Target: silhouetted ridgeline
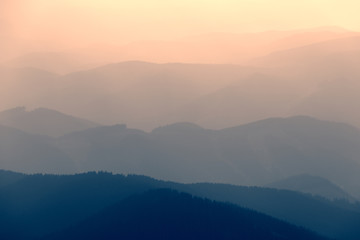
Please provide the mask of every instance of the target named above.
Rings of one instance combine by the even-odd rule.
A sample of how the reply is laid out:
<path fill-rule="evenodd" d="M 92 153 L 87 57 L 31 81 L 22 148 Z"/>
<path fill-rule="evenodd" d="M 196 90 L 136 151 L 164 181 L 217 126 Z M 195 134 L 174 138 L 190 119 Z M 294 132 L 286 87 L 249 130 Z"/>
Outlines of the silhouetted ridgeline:
<path fill-rule="evenodd" d="M 158 214 L 159 221 L 140 225 L 145 232 L 149 230 L 146 226 L 159 227 L 170 215 L 165 215 L 171 207 L 183 209 L 184 213 L 192 212 L 194 204 L 205 205 L 198 208 L 199 214 L 190 215 L 190 220 L 183 215 L 178 215 L 178 225 L 174 227 L 174 231 L 187 222 L 191 222 L 191 218 L 198 219 L 209 219 L 204 222 L 204 227 L 217 223 L 221 219 L 210 219 L 207 214 L 213 214 L 226 222 L 225 216 L 231 215 L 230 219 L 247 219 L 244 215 L 250 217 L 248 221 L 242 220 L 237 227 L 255 224 L 267 234 L 270 226 L 275 227 L 271 233 L 283 231 L 281 226 L 288 226 L 251 212 L 245 212 L 242 208 L 230 214 L 234 208 L 204 200 L 190 200 L 193 198 L 175 194 L 155 196 L 151 194 L 133 198 L 133 200 L 123 200 L 135 194 L 141 194 L 150 190 L 162 188 L 168 188 L 213 200 L 231 203 L 261 212 L 271 216 L 308 229 L 330 238 L 355 240 L 360 238 L 360 207 L 353 204 L 348 203 L 351 208 L 327 200 L 296 192 L 255 187 L 244 187 L 220 184 L 181 184 L 156 180 L 148 177 L 132 175 L 126 176 L 101 172 L 72 175 L 26 175 L 0 171 L 0 178 L 8 182 L 0 187 L 0 239 L 28 239 L 45 236 L 76 236 L 76 234 L 94 234 L 107 230 L 117 235 L 117 230 L 109 230 L 113 227 L 117 229 L 126 226 L 131 229 L 136 221 L 147 220 L 154 214 Z M 141 212 L 134 212 L 132 217 L 120 218 L 119 222 L 115 222 L 111 225 L 104 224 L 114 218 L 119 219 L 116 215 L 117 211 L 122 212 L 127 216 L 131 215 L 131 209 L 147 208 L 151 206 L 155 209 L 160 206 L 158 210 L 141 215 Z M 229 231 L 233 234 L 241 234 L 234 225 L 229 222 L 231 228 L 218 228 L 218 234 L 223 234 L 222 230 Z M 296 235 L 300 237 L 311 233 L 292 227 L 286 231 L 290 233 L 298 231 Z M 105 223 L 97 228 L 86 228 L 87 224 L 96 224 L 98 220 Z M 180 200 L 163 204 L 167 198 L 174 199 L 178 195 Z M 270 221 L 275 225 L 269 224 L 263 228 L 263 221 Z M 84 232 L 84 229 L 91 229 L 96 232 Z M 284 233 L 285 239 L 297 239 L 290 237 Z M 175 208 L 173 213 L 181 214 Z M 112 206 L 111 210 L 103 210 Z M 187 228 L 188 233 L 192 228 Z"/>
<path fill-rule="evenodd" d="M 54 137 L 58 137 L 75 131 L 79 131 L 87 129 L 100 126 L 100 125 L 87 120 L 78 118 L 68 115 L 59 112 L 51 109 L 39 108 L 31 111 L 27 111 L 25 107 L 17 107 L 19 108 L 10 109 L 6 111 L 0 112 L 0 124 L 10 127 L 16 128 L 32 134 L 46 135 Z"/>

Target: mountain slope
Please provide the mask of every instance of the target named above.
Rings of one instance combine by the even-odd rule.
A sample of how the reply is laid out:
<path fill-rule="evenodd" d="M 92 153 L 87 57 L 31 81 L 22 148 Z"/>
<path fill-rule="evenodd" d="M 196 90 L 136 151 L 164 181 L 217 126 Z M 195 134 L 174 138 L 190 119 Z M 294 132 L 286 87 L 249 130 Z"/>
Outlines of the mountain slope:
<path fill-rule="evenodd" d="M 207 128 L 215 129 L 219 129 L 260 120 L 265 118 L 287 116 L 290 111 L 297 105 L 307 87 L 302 86 L 289 79 L 288 77 L 280 76 L 269 73 L 255 73 L 250 76 L 240 79 L 231 83 L 226 86 L 208 94 L 204 94 L 194 100 L 179 108 L 172 116 L 172 121 L 186 121 L 195 123 Z"/>
<path fill-rule="evenodd" d="M 144 194 L 129 197 L 121 202 L 102 211 L 94 216 L 71 228 L 46 239 L 226 239 L 284 239 L 323 239 L 323 238 L 304 230 L 255 212 L 230 205 L 215 202 L 194 197 L 188 194 L 176 192 L 166 189 L 161 189 L 148 192 Z"/>
<path fill-rule="evenodd" d="M 26 176 L 25 174 L 15 173 L 16 172 L 1 170 L 0 168 L 0 188 L 15 183 L 20 180 Z"/>
<path fill-rule="evenodd" d="M 65 173 L 76 172 L 76 167 L 73 161 L 60 150 L 55 145 L 54 139 L 46 136 L 38 135 L 34 135 L 12 128 L 0 125 L 0 168 L 2 169 L 25 172 L 29 173 L 40 172 L 56 173 L 60 172 Z"/>
<path fill-rule="evenodd" d="M 357 226 L 360 216 L 360 203 L 353 204 L 346 201 L 329 201 L 323 198 L 313 197 L 309 195 L 291 191 L 257 187 L 245 187 L 222 184 L 211 184 L 201 183 L 199 184 L 192 184 L 176 187 L 176 189 L 190 193 L 194 195 L 218 201 L 234 203 L 240 206 L 258 211 L 293 224 L 307 228 L 334 239 L 356 239 L 360 236 L 360 232 Z"/>
<path fill-rule="evenodd" d="M 360 89 L 360 84 L 358 80 L 360 75 L 359 68 L 350 66 L 352 65 L 356 66 L 360 59 L 360 49 L 354 58 L 349 58 L 347 53 L 344 58 L 352 62 L 348 64 L 344 61 L 343 65 L 345 68 L 341 71 L 345 74 L 332 74 L 330 70 L 329 71 L 331 76 L 327 77 L 328 80 L 318 84 L 314 90 L 306 97 L 299 101 L 292 111 L 324 119 L 331 119 L 335 121 L 346 122 L 358 127 L 360 126 L 360 114 L 350 106 L 354 106 L 354 103 L 360 101 L 359 93 Z M 357 69 L 357 73 L 347 68 Z M 331 66 L 328 69 L 338 69 Z"/>
<path fill-rule="evenodd" d="M 324 178 L 313 176 L 306 174 L 301 175 L 293 176 L 267 185 L 268 187 L 280 189 L 284 189 L 296 191 L 324 197 L 332 200 L 337 199 L 345 199 L 350 201 L 354 201 L 354 198 L 352 197 L 342 189 L 328 180 Z"/>

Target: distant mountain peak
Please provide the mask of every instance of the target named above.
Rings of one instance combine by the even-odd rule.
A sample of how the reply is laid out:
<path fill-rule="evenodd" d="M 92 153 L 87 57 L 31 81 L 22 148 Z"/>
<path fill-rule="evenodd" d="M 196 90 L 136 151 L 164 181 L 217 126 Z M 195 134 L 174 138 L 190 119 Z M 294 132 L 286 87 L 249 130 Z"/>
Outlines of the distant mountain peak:
<path fill-rule="evenodd" d="M 193 131 L 198 131 L 205 130 L 205 129 L 198 125 L 190 122 L 180 122 L 178 123 L 171 124 L 164 126 L 163 126 L 156 128 L 152 131 L 153 133 L 170 132 L 174 132 Z"/>
<path fill-rule="evenodd" d="M 23 113 L 27 111 L 26 107 L 24 106 L 21 106 L 17 107 L 5 110 L 0 113 L 1 114 L 12 114 Z"/>
<path fill-rule="evenodd" d="M 17 107 L 16 107 L 2 111 L 0 114 L 17 114 L 21 113 L 23 114 L 35 112 L 54 112 L 62 114 L 64 114 L 52 109 L 40 107 L 38 108 L 30 109 L 25 106 L 19 106 Z M 66 115 L 65 113 L 64 115 Z"/>
<path fill-rule="evenodd" d="M 278 117 L 268 118 L 257 121 L 244 124 L 228 128 L 222 129 L 225 131 L 229 131 L 235 129 L 254 126 L 258 126 L 262 125 L 263 126 L 274 125 L 291 124 L 297 124 L 295 125 L 303 124 L 307 125 L 318 124 L 322 123 L 325 124 L 336 124 L 336 125 L 350 128 L 357 129 L 357 128 L 349 124 L 344 123 L 340 122 L 324 120 L 316 118 L 312 116 L 302 115 L 294 115 L 296 116 L 284 117 Z"/>
<path fill-rule="evenodd" d="M 78 131 L 99 126 L 99 124 L 83 119 L 68 115 L 52 109 L 44 108 L 38 108 L 31 110 L 27 110 L 26 107 L 20 106 L 22 107 L 18 107 L 0 112 L 0 124 L 34 134 L 49 135 L 47 136 L 57 137 L 74 131 Z"/>

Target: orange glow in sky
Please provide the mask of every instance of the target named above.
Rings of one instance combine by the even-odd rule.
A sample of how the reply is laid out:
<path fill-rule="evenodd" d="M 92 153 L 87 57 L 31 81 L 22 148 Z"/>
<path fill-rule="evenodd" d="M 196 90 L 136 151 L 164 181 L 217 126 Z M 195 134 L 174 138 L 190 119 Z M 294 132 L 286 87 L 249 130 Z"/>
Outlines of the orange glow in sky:
<path fill-rule="evenodd" d="M 240 33 L 245 32 L 257 32 L 271 30 L 284 30 L 310 28 L 324 26 L 336 26 L 356 31 L 360 31 L 360 18 L 358 12 L 360 8 L 360 2 L 356 0 L 305 0 L 299 1 L 277 0 L 130 0 L 11 0 L 0 0 L 0 49 L 5 57 L 9 49 L 48 50 L 75 49 L 100 44 L 119 45 L 135 41 L 152 40 L 170 40 L 179 39 L 183 37 L 214 32 Z"/>
<path fill-rule="evenodd" d="M 358 12 L 360 8 L 360 2 L 355 0 L 304 0 L 300 1 L 278 0 L 167 0 L 53 0 L 2 0 L 0 4 L 3 21 L 12 27 L 12 32 L 19 37 L 31 40 L 54 40 L 66 42 L 64 35 L 70 43 L 75 39 L 79 41 L 95 42 L 104 40 L 111 41 L 129 41 L 143 39 L 166 39 L 201 33 L 214 32 L 241 32 L 303 28 L 334 25 L 355 30 L 360 30 L 360 24 Z"/>

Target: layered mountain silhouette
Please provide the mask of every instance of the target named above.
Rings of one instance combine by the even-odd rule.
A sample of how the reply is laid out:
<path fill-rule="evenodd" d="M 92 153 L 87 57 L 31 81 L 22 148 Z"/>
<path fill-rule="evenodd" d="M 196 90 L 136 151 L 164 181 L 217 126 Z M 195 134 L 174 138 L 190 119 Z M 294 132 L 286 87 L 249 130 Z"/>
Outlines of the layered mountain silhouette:
<path fill-rule="evenodd" d="M 0 239 L 12 240 L 91 239 L 321 239 L 360 240 L 360 115 L 356 103 L 360 101 L 360 33 L 336 27 L 237 34 L 215 33 L 192 36 L 170 41 L 139 41 L 113 47 L 100 43 L 78 49 L 57 50 L 44 42 L 44 49 L 37 52 L 30 52 L 32 47 L 42 43 L 10 43 L 11 37 L 5 36 L 5 44 L 14 48 L 4 49 L 0 69 Z"/>
<path fill-rule="evenodd" d="M 61 91 L 52 97 L 49 103 L 53 103 L 55 108 L 61 102 L 61 109 L 69 109 L 68 112 L 84 116 L 88 119 L 93 119 L 97 122 L 108 124 L 119 123 L 126 123 L 132 127 L 149 130 L 171 121 L 171 117 L 179 108 L 203 95 L 208 94 L 232 82 L 251 74 L 252 68 L 230 65 L 173 64 L 157 64 L 135 61 L 112 64 L 86 71 L 73 73 L 62 77 L 59 86 Z M 80 95 L 82 100 L 77 101 Z M 87 107 L 91 104 L 91 108 Z"/>
<path fill-rule="evenodd" d="M 349 125 L 318 120 L 312 118 L 299 116 L 290 118 L 274 118 L 236 127 L 219 130 L 211 130 L 189 123 L 179 123 L 158 128 L 149 133 L 141 130 L 128 128 L 124 125 L 104 126 L 73 132 L 57 138 L 31 134 L 10 127 L 1 127 L 2 135 L 0 136 L 2 161 L 0 167 L 4 169 L 33 173 L 45 172 L 50 173 L 74 173 L 80 171 L 91 171 L 104 170 L 118 173 L 143 174 L 162 179 L 183 182 L 217 182 L 247 185 L 263 185 L 299 174 L 308 174 L 325 178 L 338 185 L 356 198 L 360 197 L 358 181 L 360 166 L 358 159 L 360 142 L 360 134 L 358 129 Z"/>
<path fill-rule="evenodd" d="M 262 63 L 256 62 L 251 66 L 203 64 L 158 64 L 142 62 L 123 62 L 59 76 L 44 71 L 32 69 L 29 73 L 23 69 L 12 70 L 12 74 L 1 74 L 5 88 L 0 97 L 0 109 L 6 109 L 26 103 L 33 108 L 39 106 L 52 109 L 57 109 L 73 115 L 103 124 L 127 123 L 131 127 L 148 131 L 160 125 L 184 121 L 193 122 L 205 127 L 219 129 L 247 123 L 270 117 L 284 117 L 294 115 L 308 115 L 324 119 L 345 122 L 360 127 L 360 116 L 352 106 L 358 99 L 359 84 L 357 80 L 360 74 L 357 64 L 359 57 L 358 36 L 327 41 L 274 53 L 261 59 Z M 349 94 L 343 95 L 344 90 Z"/>
<path fill-rule="evenodd" d="M 126 173 L 135 173 L 148 175 L 163 179 L 185 182 L 197 182 L 201 181 L 222 182 L 239 184 L 262 185 L 295 175 L 306 173 L 326 178 L 340 185 L 347 191 L 357 196 L 358 188 L 355 179 L 360 169 L 359 163 L 356 157 L 359 153 L 360 137 L 358 129 L 345 124 L 322 121 L 307 117 L 294 117 L 285 119 L 275 118 L 223 130 L 208 130 L 189 123 L 176 124 L 156 129 L 149 133 L 133 129 L 128 129 L 123 125 L 102 127 L 66 135 L 57 139 L 57 147 L 64 152 L 81 166 L 83 170 L 102 170 Z"/>
<path fill-rule="evenodd" d="M 278 232 L 285 237 L 291 236 L 296 239 L 296 235 L 302 239 L 315 237 L 302 229 L 292 227 L 286 224 L 257 213 L 231 206 L 191 197 L 186 195 L 166 191 L 159 195 L 155 192 L 145 193 L 151 190 L 167 188 L 199 197 L 217 201 L 230 203 L 260 212 L 335 239 L 359 239 L 360 206 L 347 202 L 336 202 L 291 191 L 257 187 L 247 187 L 219 184 L 180 184 L 172 182 L 165 182 L 142 176 L 128 175 L 115 175 L 103 172 L 72 175 L 25 175 L 1 171 L 1 179 L 11 179 L 6 186 L 0 187 L 0 223 L 0 233 L 2 238 L 9 239 L 20 239 L 39 238 L 43 236 L 52 236 L 48 239 L 67 238 L 79 238 L 79 234 L 98 236 L 106 234 L 120 234 L 119 229 L 123 229 L 129 233 L 135 228 L 134 222 L 141 222 L 145 219 L 151 218 L 151 222 L 136 225 L 137 233 L 164 226 L 173 227 L 174 231 L 189 233 L 193 228 L 179 229 L 190 222 L 190 225 L 219 223 L 218 228 L 220 234 L 238 229 L 235 233 L 239 234 L 250 233 L 249 237 L 258 235 L 251 230 L 255 224 L 260 232 Z M 236 225 L 237 220 L 227 215 L 221 215 L 230 212 L 236 216 L 240 214 L 244 218 Z M 226 222 L 234 228 L 227 228 L 227 223 L 224 227 L 220 222 Z M 198 209 L 192 209 L 193 202 L 197 202 Z M 205 235 L 213 230 L 201 231 Z M 247 230 L 243 230 L 241 226 L 247 226 Z M 190 214 L 182 215 L 178 211 Z M 17 175 L 16 181 L 12 175 Z M 285 228 L 288 233 L 282 232 Z"/>
<path fill-rule="evenodd" d="M 292 106 L 290 113 L 309 115 L 320 118 L 346 122 L 358 126 L 360 122 L 360 117 L 355 109 L 348 107 L 358 100 L 360 86 L 357 80 L 360 76 L 360 72 L 357 64 L 360 58 L 360 39 L 358 36 L 350 37 L 331 40 L 282 51 L 274 52 L 267 56 L 261 58 L 254 64 L 258 66 L 264 66 L 276 69 L 274 72 L 282 72 L 288 74 L 287 79 L 298 79 L 308 84 L 308 90 L 303 92 L 303 96 L 299 98 L 296 104 Z"/>
<path fill-rule="evenodd" d="M 103 124 L 127 123 L 130 127 L 149 131 L 158 126 L 182 121 L 193 122 L 207 128 L 219 129 L 247 123 L 271 117 L 283 117 L 295 115 L 307 115 L 329 120 L 345 122 L 360 127 L 360 117 L 353 103 L 359 101 L 359 84 L 357 80 L 360 76 L 358 65 L 360 53 L 359 33 L 334 27 L 290 31 L 273 31 L 258 33 L 238 34 L 215 33 L 189 37 L 175 42 L 159 41 L 134 42 L 121 47 L 111 46 L 95 46 L 70 52 L 43 52 L 31 53 L 19 58 L 0 70 L 3 87 L 0 91 L 0 109 L 4 110 L 26 104 L 33 109 L 40 106 L 50 109 L 57 109 L 73 115 Z"/>
<path fill-rule="evenodd" d="M 18 129 L 30 133 L 34 134 L 45 135 L 53 137 L 58 137 L 75 131 L 79 131 L 99 126 L 99 124 L 94 123 L 90 121 L 78 118 L 68 115 L 59 112 L 54 110 L 42 108 L 38 108 L 31 111 L 27 111 L 25 107 L 20 107 L 12 109 L 0 112 L 0 124 Z"/>

